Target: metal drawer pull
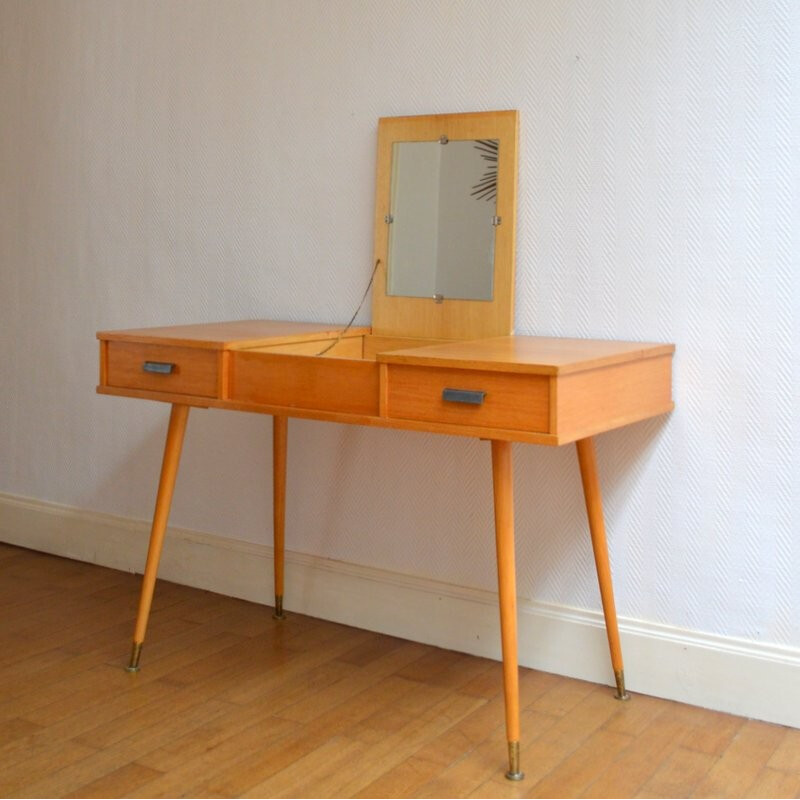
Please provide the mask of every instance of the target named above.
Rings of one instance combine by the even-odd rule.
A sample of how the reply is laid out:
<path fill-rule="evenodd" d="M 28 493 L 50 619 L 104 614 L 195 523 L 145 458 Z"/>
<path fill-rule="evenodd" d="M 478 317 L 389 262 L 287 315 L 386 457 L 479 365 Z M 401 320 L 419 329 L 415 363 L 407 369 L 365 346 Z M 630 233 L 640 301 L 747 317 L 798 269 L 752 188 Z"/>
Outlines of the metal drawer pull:
<path fill-rule="evenodd" d="M 442 393 L 442 398 L 444 401 L 477 405 L 482 405 L 487 392 L 482 391 L 468 390 L 445 388 Z"/>
<path fill-rule="evenodd" d="M 171 374 L 174 370 L 176 365 L 173 363 L 149 361 L 144 361 L 142 369 L 146 372 L 160 374 Z"/>

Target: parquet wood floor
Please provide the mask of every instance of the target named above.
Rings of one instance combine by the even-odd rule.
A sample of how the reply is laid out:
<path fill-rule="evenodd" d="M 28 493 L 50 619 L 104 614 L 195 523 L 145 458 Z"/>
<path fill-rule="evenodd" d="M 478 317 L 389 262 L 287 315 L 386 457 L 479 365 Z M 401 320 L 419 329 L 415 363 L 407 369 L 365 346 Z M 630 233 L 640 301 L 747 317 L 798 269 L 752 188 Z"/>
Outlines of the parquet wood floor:
<path fill-rule="evenodd" d="M 0 797 L 800 797 L 800 731 L 639 695 L 629 703 L 615 702 L 610 688 L 526 669 L 521 671 L 522 753 L 526 779 L 518 784 L 506 782 L 500 664 L 294 614 L 277 624 L 266 607 L 160 581 L 139 675 L 124 672 L 140 581 L 137 576 L 0 544 Z"/>

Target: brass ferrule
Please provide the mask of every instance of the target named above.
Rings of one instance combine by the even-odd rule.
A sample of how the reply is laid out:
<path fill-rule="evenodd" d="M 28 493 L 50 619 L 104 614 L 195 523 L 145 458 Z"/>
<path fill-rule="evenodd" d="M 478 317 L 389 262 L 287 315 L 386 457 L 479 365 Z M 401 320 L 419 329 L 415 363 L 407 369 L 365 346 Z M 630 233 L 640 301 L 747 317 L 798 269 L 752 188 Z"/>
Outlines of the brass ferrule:
<path fill-rule="evenodd" d="M 132 673 L 138 672 L 140 668 L 139 664 L 143 643 L 141 642 L 133 642 L 129 665 L 125 667 L 125 670 Z"/>
<path fill-rule="evenodd" d="M 284 620 L 286 617 L 283 610 L 283 595 L 275 595 L 275 606 L 273 615 L 273 619 L 280 620 Z"/>
<path fill-rule="evenodd" d="M 508 749 L 509 769 L 505 775 L 508 780 L 519 781 L 524 778 L 524 773 L 520 771 L 520 758 L 519 741 L 510 741 L 508 744 Z"/>
<path fill-rule="evenodd" d="M 617 692 L 614 698 L 623 701 L 630 700 L 630 694 L 626 691 L 625 687 L 624 670 L 615 671 L 615 677 Z"/>

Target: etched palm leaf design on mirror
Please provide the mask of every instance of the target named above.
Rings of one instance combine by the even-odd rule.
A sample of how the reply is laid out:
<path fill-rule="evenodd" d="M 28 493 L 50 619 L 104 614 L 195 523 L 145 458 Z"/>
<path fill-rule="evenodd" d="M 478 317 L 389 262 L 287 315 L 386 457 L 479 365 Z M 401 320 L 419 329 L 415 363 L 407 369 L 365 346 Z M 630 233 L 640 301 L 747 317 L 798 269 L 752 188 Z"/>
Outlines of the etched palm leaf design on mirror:
<path fill-rule="evenodd" d="M 479 151 L 483 160 L 487 163 L 485 172 L 478 183 L 474 185 L 472 195 L 480 199 L 484 199 L 488 201 L 496 201 L 497 191 L 499 140 L 477 140 L 474 147 Z"/>

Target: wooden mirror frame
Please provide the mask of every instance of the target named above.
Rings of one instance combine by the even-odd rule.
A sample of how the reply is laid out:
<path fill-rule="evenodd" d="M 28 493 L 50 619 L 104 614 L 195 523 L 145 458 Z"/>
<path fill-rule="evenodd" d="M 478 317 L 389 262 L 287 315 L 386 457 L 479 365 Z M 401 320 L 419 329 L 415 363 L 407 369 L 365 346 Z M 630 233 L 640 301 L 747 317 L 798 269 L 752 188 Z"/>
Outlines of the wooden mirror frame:
<path fill-rule="evenodd" d="M 381 118 L 378 125 L 377 189 L 375 208 L 375 245 L 373 262 L 380 260 L 373 289 L 372 310 L 372 333 L 378 336 L 455 340 L 485 338 L 513 333 L 518 131 L 518 111 L 506 111 Z M 387 280 L 389 233 L 386 217 L 390 212 L 392 157 L 393 143 L 403 141 L 438 141 L 442 135 L 454 140 L 498 139 L 499 145 L 496 215 L 502 220 L 496 228 L 493 287 L 493 300 L 445 300 L 438 304 L 431 298 L 396 296 L 386 294 Z"/>

